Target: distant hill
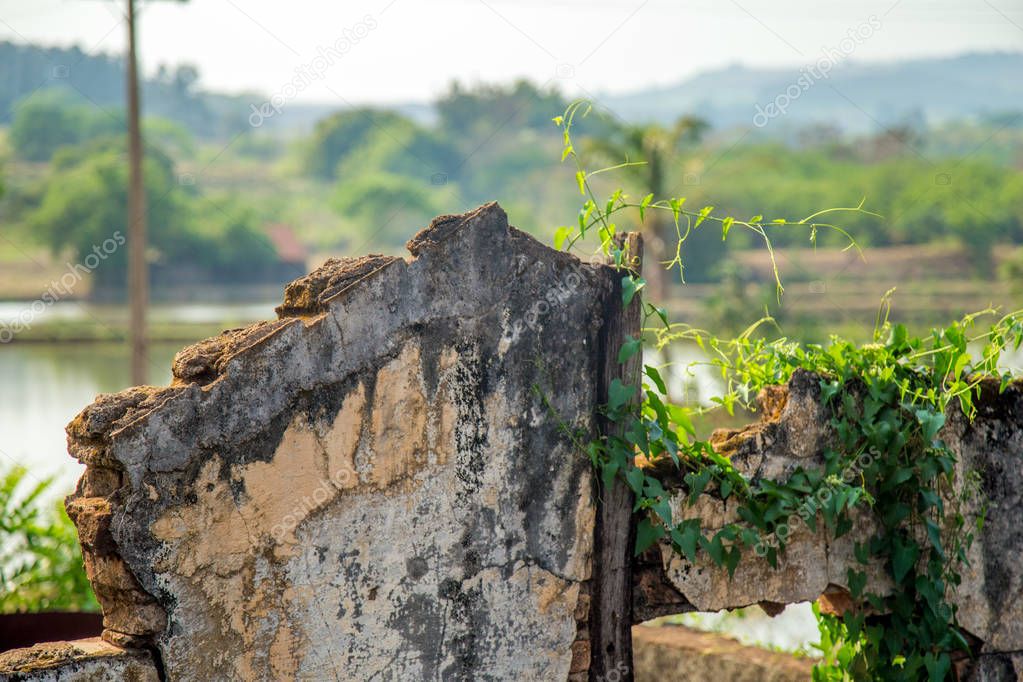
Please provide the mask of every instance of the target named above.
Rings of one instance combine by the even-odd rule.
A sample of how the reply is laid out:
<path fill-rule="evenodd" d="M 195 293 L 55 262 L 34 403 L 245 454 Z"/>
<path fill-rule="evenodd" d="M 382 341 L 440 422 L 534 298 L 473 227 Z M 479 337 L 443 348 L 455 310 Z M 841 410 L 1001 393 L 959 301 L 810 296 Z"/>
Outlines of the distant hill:
<path fill-rule="evenodd" d="M 790 102 L 787 113 L 772 120 L 767 128 L 781 129 L 815 123 L 834 124 L 847 131 L 856 132 L 901 123 L 935 123 L 950 119 L 1023 111 L 1023 53 L 989 53 L 882 63 L 840 62 L 825 79 L 819 79 Z M 683 114 L 698 114 L 716 127 L 749 126 L 758 110 L 773 102 L 801 77 L 802 67 L 783 69 L 757 69 L 738 65 L 703 73 L 672 86 L 646 89 L 623 95 L 607 95 L 598 99 L 621 117 L 637 121 L 649 120 L 668 122 Z"/>
<path fill-rule="evenodd" d="M 767 135 L 784 135 L 809 124 L 828 124 L 853 134 L 898 124 L 926 125 L 953 119 L 1001 115 L 1001 121 L 1015 121 L 1009 114 L 1023 113 L 1023 52 L 975 54 L 884 63 L 839 62 L 825 79 L 817 80 L 790 102 L 786 114 L 772 118 L 762 132 Z M 718 128 L 750 125 L 755 115 L 781 96 L 804 72 L 803 68 L 761 69 L 737 65 L 703 73 L 672 86 L 645 89 L 622 95 L 600 96 L 598 101 L 626 120 L 670 122 L 682 114 L 697 114 Z M 0 124 L 8 123 L 18 100 L 46 88 L 63 87 L 102 107 L 123 108 L 124 63 L 121 56 L 85 53 L 78 48 L 57 48 L 0 41 Z M 177 121 L 201 137 L 229 138 L 247 126 L 254 106 L 261 104 L 265 94 L 226 95 L 201 89 L 199 71 L 187 64 L 164 68 L 142 82 L 145 113 Z M 283 135 L 307 134 L 318 120 L 343 107 L 335 102 L 289 102 L 277 115 L 267 118 L 263 131 Z M 436 119 L 433 104 L 412 102 L 387 107 L 426 124 Z"/>

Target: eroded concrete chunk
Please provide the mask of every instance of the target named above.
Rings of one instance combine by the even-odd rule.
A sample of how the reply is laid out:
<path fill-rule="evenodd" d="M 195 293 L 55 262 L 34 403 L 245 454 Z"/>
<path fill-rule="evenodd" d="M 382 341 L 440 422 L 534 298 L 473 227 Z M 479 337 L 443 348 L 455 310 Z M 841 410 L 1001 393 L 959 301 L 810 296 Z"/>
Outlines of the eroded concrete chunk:
<path fill-rule="evenodd" d="M 83 531 L 87 567 L 104 609 L 107 639 L 136 646 L 155 645 L 170 679 L 562 679 L 585 673 L 586 582 L 590 576 L 594 512 L 589 464 L 563 435 L 562 424 L 593 435 L 598 365 L 595 349 L 613 272 L 552 250 L 510 226 L 502 209 L 493 203 L 466 215 L 440 218 L 410 243 L 411 261 L 380 256 L 334 261 L 288 286 L 278 320 L 223 334 L 178 353 L 171 389 L 141 388 L 98 399 L 68 427 L 71 452 L 90 466 L 67 506 Z"/>
<path fill-rule="evenodd" d="M 12 682 L 159 682 L 160 676 L 149 652 L 124 650 L 98 638 L 92 638 L 67 642 L 52 642 L 0 653 L 0 679 Z"/>

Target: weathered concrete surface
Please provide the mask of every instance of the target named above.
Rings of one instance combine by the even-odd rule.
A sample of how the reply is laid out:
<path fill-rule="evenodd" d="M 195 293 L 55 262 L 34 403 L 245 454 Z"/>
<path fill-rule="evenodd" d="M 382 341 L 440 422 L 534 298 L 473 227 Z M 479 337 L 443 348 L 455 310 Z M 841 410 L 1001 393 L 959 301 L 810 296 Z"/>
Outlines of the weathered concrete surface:
<path fill-rule="evenodd" d="M 810 680 L 814 660 L 744 645 L 725 636 L 693 630 L 685 627 L 668 625 L 659 627 L 639 626 L 633 628 L 635 682 L 659 682 L 666 679 L 675 682 L 705 682 L 709 681 L 748 682 L 806 682 Z"/>
<path fill-rule="evenodd" d="M 52 642 L 21 649 L 0 653 L 0 679 L 9 682 L 29 681 L 34 682 L 158 682 L 160 678 L 149 652 L 127 651 L 97 638 L 66 642 Z"/>
<path fill-rule="evenodd" d="M 1017 381 L 999 395 L 997 382 L 986 382 L 980 398 L 978 415 L 972 423 L 954 407 L 940 435 L 959 457 L 956 476 L 957 491 L 968 480 L 967 471 L 981 474 L 980 492 L 963 511 L 970 526 L 986 504 L 986 520 L 969 553 L 971 565 L 962 569 L 963 583 L 950 599 L 958 606 L 961 626 L 984 642 L 979 670 L 1009 670 L 1023 648 L 1023 530 L 1019 513 L 1023 506 L 1023 382 Z M 766 602 L 782 604 L 814 600 L 826 592 L 838 593 L 832 601 L 842 603 L 841 594 L 848 588 L 847 568 L 864 569 L 853 557 L 853 542 L 869 537 L 874 528 L 869 514 L 854 515 L 854 529 L 838 540 L 831 538 L 822 521 L 818 521 L 819 532 L 813 534 L 798 517 L 776 570 L 750 552 L 745 552 L 732 580 L 702 553 L 694 566 L 663 543 L 660 547 L 663 582 L 647 574 L 648 589 L 639 593 L 633 611 L 641 617 L 666 613 L 657 600 L 674 601 L 678 610 L 716 611 Z M 831 437 L 826 410 L 821 406 L 819 379 L 808 372 L 797 372 L 784 390 L 775 389 L 762 396 L 763 420 L 738 431 L 719 431 L 711 438 L 719 452 L 729 455 L 736 468 L 749 477 L 783 480 L 798 467 L 823 468 L 823 449 Z M 705 531 L 713 531 L 738 519 L 735 504 L 705 493 L 692 508 L 683 504 L 685 490 L 673 498 L 673 512 L 680 518 L 703 518 Z M 868 590 L 886 594 L 893 586 L 877 565 L 868 569 Z M 1014 676 L 991 676 L 973 679 L 1018 679 Z"/>
<path fill-rule="evenodd" d="M 463 216 L 441 217 L 409 243 L 412 260 L 378 257 L 337 260 L 288 287 L 279 320 L 229 332 L 178 353 L 171 388 L 140 388 L 98 399 L 68 427 L 70 451 L 89 466 L 68 506 L 83 532 L 87 566 L 104 609 L 107 639 L 128 644 L 155 643 L 170 679 L 565 679 L 585 674 L 588 657 L 585 624 L 594 514 L 589 464 L 563 435 L 558 420 L 592 435 L 596 402 L 596 345 L 614 273 L 545 247 L 507 224 L 505 213 L 493 203 Z M 546 393 L 558 418 L 547 409 L 535 387 Z"/>

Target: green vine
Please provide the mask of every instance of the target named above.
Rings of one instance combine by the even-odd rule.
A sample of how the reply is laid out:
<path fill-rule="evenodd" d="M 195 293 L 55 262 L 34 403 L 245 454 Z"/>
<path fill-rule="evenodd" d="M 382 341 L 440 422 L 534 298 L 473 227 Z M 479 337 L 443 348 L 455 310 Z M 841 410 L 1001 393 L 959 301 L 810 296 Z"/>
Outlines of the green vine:
<path fill-rule="evenodd" d="M 983 518 L 969 525 L 962 509 L 978 489 L 974 479 L 956 481 L 956 456 L 940 437 L 949 407 L 954 403 L 971 419 L 982 380 L 996 376 L 1003 391 L 1013 377 L 998 364 L 1004 348 L 1023 344 L 1023 312 L 997 318 L 987 332 L 975 333 L 977 320 L 996 311 L 976 313 L 922 338 L 911 336 L 905 326 L 888 321 L 890 291 L 883 300 L 871 343 L 860 346 L 833 336 L 825 345 L 805 345 L 786 339 L 767 340 L 758 334 L 766 318 L 736 338 L 724 340 L 690 326 L 671 323 L 664 308 L 643 304 L 643 338 L 627 338 L 617 357 L 624 364 L 650 344 L 660 349 L 675 341 L 698 343 L 725 381 L 726 390 L 712 402 L 732 414 L 737 405 L 750 409 L 760 389 L 785 383 L 800 369 L 819 377 L 821 400 L 831 416 L 832 439 L 824 451 L 824 469 L 797 469 L 784 481 L 748 479 L 707 441 L 698 438 L 692 419 L 705 409 L 673 404 L 659 368 L 644 364 L 640 386 L 613 380 L 604 410 L 621 432 L 582 445 L 608 488 L 620 476 L 636 496 L 637 555 L 662 539 L 691 563 L 703 553 L 732 577 L 744 554 L 751 551 L 775 568 L 788 538 L 800 523 L 815 531 L 820 520 L 834 539 L 853 529 L 853 512 L 871 514 L 879 531 L 854 549 L 860 570 L 850 568 L 846 579 L 855 605 L 841 616 L 822 614 L 816 605 L 823 656 L 814 671 L 814 680 L 949 680 L 954 656 L 969 653 L 969 645 L 957 626 L 956 609 L 948 597 L 959 586 L 969 547 Z M 690 211 L 682 198 L 657 198 L 649 194 L 636 203 L 619 189 L 600 202 L 589 180 L 636 162 L 588 172 L 573 145 L 572 130 L 577 117 L 585 116 L 590 106 L 578 101 L 553 121 L 564 134 L 563 161 L 572 158 L 583 203 L 576 225 L 557 228 L 555 247 L 570 249 L 595 231 L 602 250 L 622 272 L 622 304 L 629 305 L 646 282 L 629 267 L 634 256 L 616 241 L 616 213 L 635 209 L 641 222 L 649 210 L 671 211 L 677 236 L 674 258 L 660 265 L 682 271 L 684 245 L 689 234 L 707 224 L 717 224 L 724 240 L 735 226 L 759 235 L 771 258 L 778 296 L 783 290 L 770 238 L 772 228 L 806 228 L 812 242 L 822 228 L 835 231 L 857 249 L 854 239 L 839 226 L 819 220 L 830 212 L 863 211 L 863 205 L 821 211 L 800 220 L 754 218 L 743 220 L 713 215 L 713 206 Z M 741 521 L 706 534 L 700 518 L 674 519 L 669 494 L 653 471 L 668 462 L 684 482 L 689 506 L 704 492 L 735 503 Z M 895 588 L 888 595 L 868 591 L 868 565 L 882 566 Z"/>

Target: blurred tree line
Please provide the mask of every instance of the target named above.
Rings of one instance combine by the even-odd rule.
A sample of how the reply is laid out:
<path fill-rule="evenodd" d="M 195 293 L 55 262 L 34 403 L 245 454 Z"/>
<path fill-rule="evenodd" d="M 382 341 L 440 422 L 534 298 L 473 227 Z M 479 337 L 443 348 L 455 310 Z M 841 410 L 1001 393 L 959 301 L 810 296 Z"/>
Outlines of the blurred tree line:
<path fill-rule="evenodd" d="M 208 140 L 197 134 L 196 116 L 204 116 L 194 69 L 161 70 L 151 86 L 189 111 L 159 115 L 152 97 L 146 100 L 147 184 L 153 262 L 159 267 L 199 268 L 228 283 L 255 280 L 277 257 L 264 229 L 270 222 L 289 224 L 306 244 L 321 252 L 358 254 L 374 249 L 400 253 L 407 238 L 436 215 L 465 210 L 498 199 L 517 225 L 548 241 L 556 226 L 574 221 L 580 202 L 572 168 L 560 162 L 561 139 L 550 121 L 568 102 L 561 92 L 522 81 L 504 85 L 453 86 L 434 103 L 430 118 L 385 108 L 353 107 L 322 117 L 307 135 L 287 137 L 276 129 L 251 128 Z M 866 207 L 884 218 L 842 213 L 835 219 L 865 246 L 947 243 L 963 247 L 982 277 L 996 277 L 989 255 L 996 244 L 1023 243 L 1023 161 L 984 147 L 984 140 L 1023 134 L 988 121 L 955 124 L 941 129 L 896 127 L 851 140 L 824 125 L 806 129 L 796 139 L 781 142 L 710 127 L 698 118 L 683 117 L 671 126 L 620 121 L 598 107 L 580 125 L 580 142 L 591 169 L 639 159 L 647 163 L 622 169 L 617 180 L 634 196 L 687 196 L 690 209 L 713 204 L 718 215 L 798 219 L 822 208 L 855 206 L 866 197 Z M 36 168 L 28 177 L 9 176 L 7 196 L 0 200 L 2 218 L 58 253 L 80 258 L 114 231 L 127 232 L 124 215 L 126 177 L 122 110 L 115 104 L 99 106 L 71 88 L 47 87 L 15 102 L 6 139 L 12 157 L 5 167 Z M 726 246 L 707 222 L 683 246 L 686 282 L 713 282 L 736 277 L 725 250 L 755 245 L 753 235 L 733 235 Z M 649 252 L 659 259 L 671 260 L 677 235 L 672 221 L 648 215 L 645 229 Z M 90 57 L 83 62 L 96 82 L 121 84 L 118 59 Z M 117 252 L 94 275 L 99 284 L 116 289 L 124 279 L 124 254 Z M 776 246 L 806 246 L 804 230 L 774 231 Z M 10 93 L 11 72 L 4 72 L 0 94 Z M 819 233 L 821 245 L 837 244 L 827 232 Z M 639 215 L 619 229 L 637 229 Z M 16 47 L 0 43 L 1 56 Z M 659 288 L 679 279 L 670 274 Z"/>
<path fill-rule="evenodd" d="M 16 115 L 20 106 L 34 95 L 52 88 L 74 91 L 83 99 L 100 108 L 116 111 L 124 108 L 125 64 L 121 55 L 87 54 L 76 46 L 68 48 L 44 47 L 0 41 L 0 62 L 5 66 L 0 72 L 0 124 L 10 123 Z M 183 65 L 172 68 L 161 65 L 153 76 L 142 80 L 141 90 L 147 114 L 173 120 L 199 137 L 210 138 L 225 135 L 242 128 L 247 114 L 247 99 L 201 92 L 198 88 L 199 72 L 193 65 Z"/>

